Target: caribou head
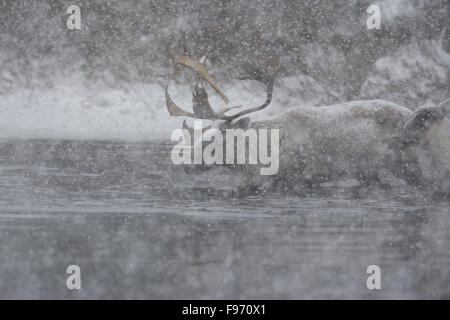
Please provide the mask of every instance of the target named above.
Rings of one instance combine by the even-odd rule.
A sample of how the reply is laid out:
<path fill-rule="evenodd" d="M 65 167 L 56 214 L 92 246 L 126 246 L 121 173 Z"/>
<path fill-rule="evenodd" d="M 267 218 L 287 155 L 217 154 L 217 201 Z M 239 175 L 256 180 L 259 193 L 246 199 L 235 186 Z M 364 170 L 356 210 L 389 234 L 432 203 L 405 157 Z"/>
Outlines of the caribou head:
<path fill-rule="evenodd" d="M 265 102 L 259 106 L 248 108 L 230 115 L 232 110 L 243 107 L 227 107 L 217 111 L 212 108 L 208 99 L 208 95 L 204 86 L 205 81 L 220 95 L 227 105 L 230 101 L 219 88 L 213 79 L 209 74 L 205 65 L 206 58 L 202 62 L 187 56 L 178 56 L 171 54 L 175 63 L 184 65 L 198 73 L 200 79 L 195 83 L 192 96 L 193 112 L 186 111 L 176 105 L 170 97 L 167 84 L 165 91 L 166 105 L 170 116 L 178 116 L 215 121 L 220 121 L 219 126 L 211 130 L 211 126 L 196 128 L 199 121 L 194 122 L 194 128 L 188 127 L 185 119 L 183 123 L 182 138 L 183 143 L 182 154 L 188 156 L 181 162 L 186 165 L 191 163 L 189 152 L 194 149 L 194 164 L 203 164 L 200 168 L 194 166 L 190 168 L 203 170 L 206 164 L 212 164 L 206 159 L 211 159 L 212 163 L 229 165 L 244 164 L 247 158 L 250 164 L 255 164 L 258 158 L 261 163 L 270 166 L 260 170 L 262 175 L 275 174 L 278 170 L 278 152 L 272 150 L 269 157 L 267 146 L 256 148 L 257 139 L 265 141 L 267 135 L 266 130 L 257 133 L 249 129 L 250 123 L 250 118 L 242 116 L 264 109 L 271 103 L 275 76 L 281 67 L 278 62 L 266 63 L 264 70 L 248 65 L 243 65 L 247 75 L 239 77 L 239 80 L 256 80 L 266 85 L 267 96 Z M 212 135 L 208 150 L 212 148 L 214 156 L 210 157 L 206 156 L 198 158 L 195 154 L 199 146 L 203 147 L 209 143 L 202 138 L 203 132 L 207 136 Z M 278 140 L 278 134 L 270 131 L 271 146 L 276 146 L 272 141 Z M 248 138 L 249 148 L 248 153 L 245 149 L 246 138 Z M 234 155 L 237 149 L 236 163 Z M 236 138 L 237 146 L 233 145 Z M 173 154 L 179 155 L 179 150 Z M 184 168 L 190 171 L 189 166 Z M 222 138 L 225 133 L 226 139 Z M 176 135 L 175 140 L 180 137 Z M 220 133 L 218 137 L 215 133 Z M 176 145 L 174 150 L 178 150 Z M 177 164 L 177 160 L 172 159 Z M 225 139 L 226 144 L 222 143 Z M 244 133 L 243 129 L 247 129 Z"/>

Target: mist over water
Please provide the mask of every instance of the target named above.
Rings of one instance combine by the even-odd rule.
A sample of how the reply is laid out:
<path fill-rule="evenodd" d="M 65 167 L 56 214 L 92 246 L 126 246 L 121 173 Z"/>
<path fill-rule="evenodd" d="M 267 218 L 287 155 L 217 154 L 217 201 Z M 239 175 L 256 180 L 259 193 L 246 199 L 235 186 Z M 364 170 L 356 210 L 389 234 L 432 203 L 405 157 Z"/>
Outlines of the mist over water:
<path fill-rule="evenodd" d="M 319 187 L 300 185 L 292 189 L 253 183 L 247 174 L 224 167 L 189 172 L 170 162 L 170 133 L 181 126 L 181 118 L 170 118 L 165 105 L 164 87 L 170 81 L 170 95 L 183 109 L 191 110 L 192 88 L 196 76 L 185 68 L 173 65 L 167 51 L 208 54 L 208 69 L 234 105 L 257 106 L 265 100 L 264 86 L 254 81 L 236 81 L 244 62 L 260 65 L 268 58 L 278 57 L 283 64 L 275 83 L 273 102 L 268 108 L 252 115 L 252 121 L 277 116 L 292 107 L 307 106 L 317 107 L 362 99 L 384 99 L 412 110 L 450 97 L 450 53 L 447 2 L 436 0 L 376 1 L 381 8 L 381 30 L 366 29 L 368 1 L 199 0 L 195 1 L 58 1 L 5 0 L 0 2 L 0 193 L 0 298 L 62 299 L 99 298 L 201 299 L 390 298 L 450 298 L 450 211 L 448 190 L 433 190 L 399 183 L 389 175 L 383 183 L 356 184 L 351 179 L 326 182 Z M 65 270 L 70 263 L 82 267 L 82 291 L 67 291 Z M 81 7 L 81 30 L 66 29 L 66 7 L 74 2 Z M 382 290 L 368 290 L 366 268 L 374 263 L 382 269 Z M 209 100 L 216 110 L 225 107 L 219 96 L 208 88 Z"/>

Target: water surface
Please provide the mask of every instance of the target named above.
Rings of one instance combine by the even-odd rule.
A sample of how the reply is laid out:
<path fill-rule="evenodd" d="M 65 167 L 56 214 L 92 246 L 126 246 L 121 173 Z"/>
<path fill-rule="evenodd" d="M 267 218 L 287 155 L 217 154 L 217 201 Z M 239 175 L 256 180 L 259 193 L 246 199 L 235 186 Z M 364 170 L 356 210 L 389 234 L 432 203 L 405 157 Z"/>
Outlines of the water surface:
<path fill-rule="evenodd" d="M 186 299 L 221 298 L 230 299 L 253 298 L 258 299 L 345 298 L 450 298 L 450 203 L 422 194 L 392 190 L 360 196 L 350 192 L 296 194 L 247 192 L 236 188 L 236 176 L 225 169 L 189 175 L 180 167 L 172 165 L 168 154 L 172 146 L 167 143 L 124 143 L 57 141 L 14 141 L 0 143 L 0 298 L 45 298 L 70 299 L 89 298 Z M 82 290 L 67 291 L 65 270 L 69 264 L 80 265 L 82 274 Z M 382 290 L 368 290 L 366 286 L 366 267 L 373 264 L 380 265 L 382 272 Z"/>

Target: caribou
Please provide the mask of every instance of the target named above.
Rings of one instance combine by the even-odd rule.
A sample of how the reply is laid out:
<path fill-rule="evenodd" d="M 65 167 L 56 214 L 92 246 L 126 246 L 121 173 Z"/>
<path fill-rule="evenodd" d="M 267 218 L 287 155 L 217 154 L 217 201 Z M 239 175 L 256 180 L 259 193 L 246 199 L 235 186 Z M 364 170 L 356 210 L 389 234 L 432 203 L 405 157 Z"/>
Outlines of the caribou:
<path fill-rule="evenodd" d="M 183 110 L 171 99 L 168 84 L 165 89 L 166 106 L 170 116 L 209 120 L 219 124 L 216 129 L 224 131 L 230 128 L 251 129 L 279 129 L 279 155 L 280 169 L 275 176 L 265 177 L 273 183 L 284 188 L 301 186 L 310 187 L 350 185 L 361 186 L 375 183 L 383 186 L 394 187 L 409 185 L 416 187 L 432 187 L 450 195 L 450 99 L 438 104 L 429 104 L 414 111 L 389 101 L 379 100 L 353 101 L 341 104 L 319 107 L 310 107 L 302 106 L 290 108 L 278 115 L 261 121 L 250 121 L 249 114 L 259 111 L 269 106 L 272 100 L 275 76 L 280 68 L 280 63 L 266 64 L 265 69 L 244 65 L 247 75 L 238 79 L 256 80 L 266 85 L 266 99 L 263 104 L 230 114 L 234 110 L 241 107 L 227 107 L 216 112 L 209 103 L 207 93 L 202 82 L 206 81 L 222 98 L 227 104 L 229 100 L 207 71 L 206 64 L 190 57 L 172 55 L 175 63 L 181 64 L 197 72 L 200 78 L 194 87 L 192 100 L 193 104 L 193 112 Z M 246 176 L 252 178 L 258 165 L 244 166 Z M 185 118 L 183 128 L 193 132 L 193 128 L 187 126 Z M 211 125 L 201 130 L 210 130 Z"/>

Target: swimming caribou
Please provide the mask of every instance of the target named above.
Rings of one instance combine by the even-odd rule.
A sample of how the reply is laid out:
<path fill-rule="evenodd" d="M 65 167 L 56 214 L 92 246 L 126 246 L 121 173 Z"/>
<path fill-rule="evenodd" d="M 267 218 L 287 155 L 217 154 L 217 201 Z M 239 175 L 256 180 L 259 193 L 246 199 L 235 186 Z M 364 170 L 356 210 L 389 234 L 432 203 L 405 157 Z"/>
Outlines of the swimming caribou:
<path fill-rule="evenodd" d="M 230 114 L 236 107 L 228 107 L 216 112 L 210 105 L 205 88 L 196 82 L 193 92 L 193 112 L 186 111 L 177 106 L 169 95 L 168 84 L 165 91 L 166 105 L 170 115 L 219 121 L 218 129 L 223 131 L 230 128 L 253 129 L 279 128 L 279 156 L 280 170 L 276 175 L 268 178 L 282 187 L 303 186 L 313 187 L 331 185 L 339 181 L 357 185 L 366 185 L 374 182 L 382 185 L 393 186 L 411 185 L 423 187 L 432 186 L 442 192 L 450 195 L 450 99 L 436 105 L 426 105 L 414 111 L 391 102 L 383 100 L 354 101 L 346 103 L 321 107 L 293 107 L 274 117 L 261 121 L 251 122 L 248 117 L 242 117 L 265 108 L 271 103 L 275 76 L 281 65 L 273 63 L 266 65 L 266 71 L 246 65 L 247 76 L 239 78 L 263 82 L 267 89 L 265 102 L 259 106 Z M 219 88 L 208 72 L 205 64 L 187 56 L 180 57 L 172 54 L 175 63 L 182 64 L 195 71 L 228 103 L 229 99 Z M 256 165 L 247 165 L 244 170 L 251 176 Z M 188 130 L 192 130 L 184 120 L 183 127 Z"/>

